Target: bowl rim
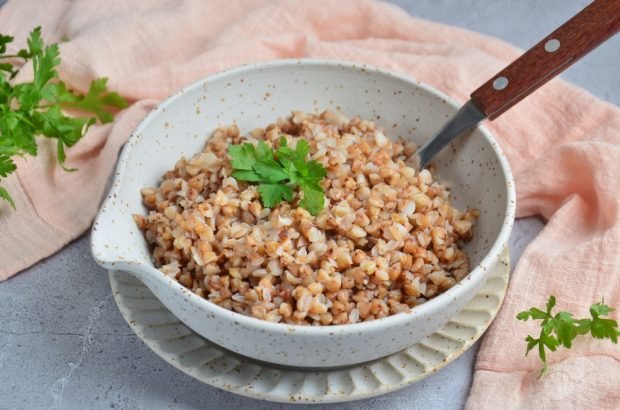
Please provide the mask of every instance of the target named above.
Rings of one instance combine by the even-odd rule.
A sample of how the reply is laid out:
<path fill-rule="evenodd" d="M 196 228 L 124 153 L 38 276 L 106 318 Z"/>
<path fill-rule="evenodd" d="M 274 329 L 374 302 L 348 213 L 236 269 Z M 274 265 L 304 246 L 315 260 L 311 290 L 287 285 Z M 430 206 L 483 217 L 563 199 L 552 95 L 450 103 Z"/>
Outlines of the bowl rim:
<path fill-rule="evenodd" d="M 97 244 L 99 236 L 95 228 L 106 209 L 115 209 L 112 199 L 123 184 L 125 168 L 138 139 L 143 137 L 143 131 L 160 112 L 189 92 L 201 87 L 206 83 L 225 80 L 232 76 L 275 68 L 307 66 L 326 66 L 363 72 L 369 75 L 387 76 L 398 80 L 406 84 L 423 90 L 441 99 L 449 106 L 457 110 L 461 107 L 460 103 L 432 86 L 420 81 L 409 75 L 379 68 L 370 64 L 340 60 L 305 58 L 271 60 L 255 63 L 250 63 L 226 69 L 199 79 L 175 92 L 156 105 L 136 126 L 125 143 L 117 161 L 112 185 L 96 216 L 91 232 L 91 253 L 98 264 L 107 268 L 121 270 L 120 265 L 125 265 L 130 271 L 132 267 L 142 270 L 151 278 L 167 286 L 172 286 L 173 290 L 183 295 L 198 308 L 228 319 L 235 324 L 266 331 L 277 334 L 317 336 L 369 331 L 377 331 L 404 323 L 418 316 L 427 316 L 447 305 L 483 280 L 486 272 L 499 262 L 503 248 L 507 242 L 514 222 L 516 205 L 515 185 L 508 161 L 496 140 L 484 125 L 479 124 L 476 128 L 491 146 L 498 160 L 506 185 L 507 193 L 504 219 L 499 234 L 488 252 L 476 267 L 469 272 L 467 276 L 451 288 L 424 303 L 413 308 L 408 312 L 399 313 L 370 321 L 338 325 L 301 325 L 269 322 L 226 309 L 190 291 L 176 281 L 164 275 L 152 265 L 144 266 L 136 262 L 124 261 L 111 262 L 99 260 L 96 250 L 100 248 Z"/>

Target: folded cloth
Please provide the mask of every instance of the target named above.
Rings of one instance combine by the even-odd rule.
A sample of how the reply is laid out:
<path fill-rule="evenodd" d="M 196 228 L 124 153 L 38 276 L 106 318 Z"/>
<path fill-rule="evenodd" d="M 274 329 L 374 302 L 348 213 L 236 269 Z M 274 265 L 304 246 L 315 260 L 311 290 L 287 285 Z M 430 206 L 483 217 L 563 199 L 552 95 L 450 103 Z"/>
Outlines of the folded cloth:
<path fill-rule="evenodd" d="M 133 102 L 112 124 L 93 126 L 84 139 L 68 152 L 67 165 L 80 171 L 66 174 L 55 162 L 54 149 L 43 140 L 38 157 L 19 159 L 17 173 L 2 182 L 16 200 L 16 212 L 3 205 L 0 211 L 0 279 L 7 278 L 61 248 L 89 227 L 103 194 L 120 148 L 138 121 L 162 98 L 196 79 L 236 65 L 263 60 L 307 57 L 354 60 L 413 75 L 463 102 L 476 87 L 520 54 L 518 50 L 500 41 L 460 29 L 412 18 L 392 5 L 363 0 L 326 1 L 202 0 L 171 1 L 167 0 L 48 0 L 43 7 L 38 0 L 13 0 L 0 9 L 1 32 L 15 35 L 17 45 L 23 45 L 30 29 L 41 24 L 45 40 L 60 42 L 62 62 L 59 76 L 72 87 L 84 92 L 95 77 L 109 77 L 108 86 Z M 528 246 L 512 276 L 505 304 L 485 337 L 477 361 L 472 389 L 467 405 L 471 408 L 521 407 L 610 408 L 620 404 L 620 350 L 608 342 L 582 338 L 570 349 L 551 354 L 549 374 L 540 382 L 536 378 L 540 365 L 535 353 L 525 359 L 525 334 L 536 334 L 537 323 L 515 321 L 516 312 L 535 306 L 543 306 L 549 294 L 557 295 L 558 307 L 586 317 L 589 304 L 602 298 L 612 306 L 620 307 L 620 110 L 560 80 L 554 80 L 489 126 L 510 160 L 516 179 L 519 218 L 538 214 L 549 222 L 540 235 Z"/>

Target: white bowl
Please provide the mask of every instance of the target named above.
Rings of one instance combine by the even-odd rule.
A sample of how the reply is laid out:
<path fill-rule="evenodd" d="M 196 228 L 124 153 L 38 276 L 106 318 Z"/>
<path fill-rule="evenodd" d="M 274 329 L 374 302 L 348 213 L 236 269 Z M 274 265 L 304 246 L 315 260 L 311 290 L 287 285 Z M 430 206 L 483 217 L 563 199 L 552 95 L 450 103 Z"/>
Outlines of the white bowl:
<path fill-rule="evenodd" d="M 316 60 L 284 60 L 244 66 L 220 73 L 199 81 L 176 93 L 153 110 L 135 130 L 121 153 L 112 188 L 94 223 L 91 237 L 93 254 L 97 263 L 106 268 L 130 272 L 146 284 L 162 303 L 188 326 L 204 337 L 229 350 L 258 360 L 291 366 L 314 367 L 335 367 L 370 361 L 396 352 L 418 342 L 445 324 L 463 308 L 485 282 L 492 267 L 497 263 L 513 224 L 515 207 L 514 185 L 507 161 L 489 132 L 481 126 L 438 155 L 435 162 L 440 177 L 451 182 L 453 199 L 458 207 L 475 207 L 482 212 L 474 228 L 474 239 L 465 247 L 474 268 L 465 279 L 441 295 L 404 313 L 369 322 L 332 326 L 297 326 L 267 322 L 226 310 L 196 295 L 154 268 L 147 244 L 132 218 L 133 213 L 145 214 L 139 189 L 157 184 L 165 171 L 172 168 L 179 157 L 188 156 L 200 151 L 213 130 L 219 126 L 235 122 L 243 132 L 265 125 L 295 110 L 318 112 L 327 109 L 338 110 L 350 117 L 357 116 L 377 122 L 393 138 L 401 136 L 421 145 L 458 109 L 458 104 L 440 92 L 411 78 L 359 64 Z"/>

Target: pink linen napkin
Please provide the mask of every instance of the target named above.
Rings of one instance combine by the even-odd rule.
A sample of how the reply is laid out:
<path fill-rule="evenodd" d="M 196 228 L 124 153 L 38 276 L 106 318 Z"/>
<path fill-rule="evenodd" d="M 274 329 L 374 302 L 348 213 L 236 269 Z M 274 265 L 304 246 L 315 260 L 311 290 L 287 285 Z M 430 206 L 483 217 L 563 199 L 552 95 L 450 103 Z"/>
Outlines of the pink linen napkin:
<path fill-rule="evenodd" d="M 16 200 L 17 212 L 0 204 L 0 281 L 60 249 L 90 226 L 121 146 L 139 120 L 161 99 L 190 82 L 223 69 L 259 60 L 309 57 L 360 61 L 407 74 L 430 84 L 464 102 L 470 92 L 520 54 L 506 43 L 464 30 L 416 19 L 393 6 L 365 0 L 324 1 L 202 0 L 171 1 L 167 0 L 48 0 L 44 6 L 37 0 L 12 0 L 0 10 L 0 32 L 16 36 L 17 45 L 23 45 L 30 29 L 41 24 L 46 41 L 61 42 L 61 79 L 82 92 L 95 77 L 109 77 L 109 87 L 130 99 L 133 105 L 119 114 L 113 124 L 93 126 L 86 137 L 68 152 L 68 165 L 80 171 L 67 174 L 56 165 L 53 147 L 42 141 L 39 157 L 19 160 L 17 173 L 2 182 Z M 549 294 L 557 295 L 559 307 L 586 317 L 589 304 L 604 297 L 607 304 L 620 307 L 620 115 L 619 109 L 557 79 L 489 125 L 508 157 L 516 178 L 519 217 L 540 215 L 549 222 L 541 234 L 528 246 L 512 276 L 504 307 L 483 340 L 467 407 L 615 408 L 620 404 L 620 349 L 615 345 L 583 338 L 571 349 L 551 354 L 548 376 L 541 381 L 535 380 L 540 366 L 535 353 L 524 358 L 524 335 L 536 333 L 536 324 L 515 321 L 516 312 L 535 306 L 543 306 Z"/>

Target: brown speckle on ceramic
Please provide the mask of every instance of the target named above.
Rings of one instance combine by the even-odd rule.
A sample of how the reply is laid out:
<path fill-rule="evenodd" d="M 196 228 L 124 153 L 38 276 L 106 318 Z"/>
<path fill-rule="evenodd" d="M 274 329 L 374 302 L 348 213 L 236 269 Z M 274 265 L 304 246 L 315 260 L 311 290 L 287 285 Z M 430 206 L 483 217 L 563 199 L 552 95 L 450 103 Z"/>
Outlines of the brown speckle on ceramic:
<path fill-rule="evenodd" d="M 437 172 L 442 179 L 452 182 L 454 205 L 461 208 L 478 207 L 482 212 L 475 228 L 475 238 L 465 247 L 474 268 L 467 278 L 443 294 L 415 308 L 409 313 L 358 324 L 323 327 L 294 327 L 291 333 L 288 325 L 268 323 L 223 309 L 190 292 L 182 296 L 183 287 L 154 268 L 148 256 L 147 247 L 131 215 L 144 213 L 139 192 L 142 187 L 155 185 L 165 171 L 173 167 L 179 157 L 192 155 L 203 148 L 206 139 L 193 136 L 210 134 L 218 125 L 235 123 L 245 132 L 264 125 L 265 119 L 274 120 L 295 110 L 311 112 L 336 106 L 348 117 L 375 118 L 393 139 L 402 137 L 421 145 L 458 109 L 458 104 L 440 92 L 407 77 L 366 66 L 361 69 L 350 63 L 309 60 L 286 60 L 244 66 L 219 73 L 181 90 L 162 103 L 140 123 L 123 149 L 111 191 L 113 197 L 105 201 L 96 219 L 97 229 L 92 232 L 92 250 L 97 262 L 105 267 L 129 271 L 141 279 L 169 310 L 193 330 L 230 350 L 269 362 L 298 366 L 341 366 L 376 359 L 399 351 L 433 333 L 460 312 L 486 281 L 491 270 L 479 266 L 495 266 L 510 232 L 514 218 L 515 198 L 514 186 L 507 162 L 489 133 L 481 126 L 436 157 Z"/>

